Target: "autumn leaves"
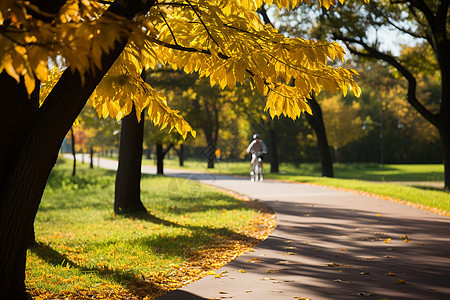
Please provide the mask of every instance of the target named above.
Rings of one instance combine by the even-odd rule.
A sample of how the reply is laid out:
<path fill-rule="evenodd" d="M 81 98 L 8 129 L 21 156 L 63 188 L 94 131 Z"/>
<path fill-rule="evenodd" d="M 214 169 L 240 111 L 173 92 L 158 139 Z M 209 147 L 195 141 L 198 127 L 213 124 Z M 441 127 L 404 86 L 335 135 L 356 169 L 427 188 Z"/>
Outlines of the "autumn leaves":
<path fill-rule="evenodd" d="M 270 25 L 264 25 L 255 11 L 265 3 L 287 8 L 298 6 L 301 0 L 237 0 L 233 1 L 175 0 L 162 5 L 154 4 L 146 14 L 129 20 L 105 13 L 108 5 L 87 1 L 68 1 L 49 23 L 31 17 L 37 8 L 26 2 L 6 1 L 0 8 L 0 23 L 4 25 L 0 37 L 2 48 L 0 52 L 1 70 L 5 70 L 18 81 L 22 75 L 29 94 L 35 89 L 35 78 L 51 87 L 58 78 L 49 75 L 49 61 L 61 68 L 70 67 L 82 74 L 102 67 L 101 62 L 102 53 L 110 51 L 117 40 L 127 38 L 129 43 L 120 57 L 100 83 L 90 99 L 99 116 L 120 119 L 131 112 L 134 104 L 139 119 L 142 110 L 148 107 L 148 113 L 154 124 L 176 130 L 185 138 L 189 132 L 195 137 L 195 132 L 177 111 L 169 107 L 164 95 L 155 90 L 144 77 L 145 70 L 166 66 L 176 69 L 183 69 L 186 73 L 197 72 L 201 77 L 209 76 L 211 85 L 233 88 L 248 81 L 268 100 L 265 107 L 272 117 L 283 115 L 295 119 L 304 111 L 312 113 L 306 101 L 312 92 L 317 94 L 324 90 L 346 94 L 349 89 L 358 97 L 361 91 L 354 81 L 355 71 L 330 66 L 328 61 L 344 60 L 344 50 L 336 43 L 288 38 L 279 33 Z M 325 8 L 335 4 L 335 0 L 319 2 Z"/>

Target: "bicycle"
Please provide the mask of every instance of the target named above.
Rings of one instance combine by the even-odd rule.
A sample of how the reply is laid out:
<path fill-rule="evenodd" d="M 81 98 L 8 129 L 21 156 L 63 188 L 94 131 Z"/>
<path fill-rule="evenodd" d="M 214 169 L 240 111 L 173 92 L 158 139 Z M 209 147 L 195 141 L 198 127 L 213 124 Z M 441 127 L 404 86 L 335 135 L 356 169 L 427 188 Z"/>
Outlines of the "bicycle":
<path fill-rule="evenodd" d="M 258 181 L 262 182 L 263 180 L 263 169 L 262 156 L 267 152 L 258 152 L 256 153 L 252 153 L 251 165 L 251 169 L 250 173 L 251 177 L 251 181 Z"/>

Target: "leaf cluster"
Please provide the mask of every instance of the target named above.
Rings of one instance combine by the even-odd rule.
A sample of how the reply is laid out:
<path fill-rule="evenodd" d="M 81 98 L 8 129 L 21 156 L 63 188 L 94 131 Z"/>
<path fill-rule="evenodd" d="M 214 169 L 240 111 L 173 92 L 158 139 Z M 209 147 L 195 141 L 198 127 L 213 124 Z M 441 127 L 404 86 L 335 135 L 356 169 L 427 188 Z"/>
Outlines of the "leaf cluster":
<path fill-rule="evenodd" d="M 110 116 L 119 119 L 131 112 L 133 102 L 138 116 L 147 106 L 150 119 L 162 128 L 176 129 L 184 138 L 190 131 L 195 137 L 195 132 L 176 110 L 170 109 L 164 96 L 143 80 L 141 75 L 146 70 L 169 66 L 175 69 L 183 69 L 186 73 L 197 72 L 202 77 L 209 77 L 210 84 L 231 88 L 250 79 L 254 88 L 267 98 L 265 108 L 273 118 L 282 114 L 294 119 L 304 111 L 311 112 L 306 100 L 312 92 L 319 93 L 324 90 L 332 92 L 339 91 L 345 94 L 350 90 L 359 97 L 360 89 L 353 79 L 357 71 L 330 66 L 329 61 L 344 60 L 344 49 L 335 42 L 317 41 L 285 37 L 270 25 L 264 25 L 255 10 L 265 4 L 292 9 L 303 1 L 297 0 L 229 0 L 225 1 L 209 0 L 171 0 L 163 3 L 155 2 L 146 14 L 138 16 L 131 21 L 107 13 L 107 6 L 94 1 L 67 1 L 47 22 L 33 16 L 30 11 L 46 14 L 30 3 L 7 0 L 0 7 L 0 38 L 5 47 L 0 51 L 1 67 L 17 80 L 24 75 L 28 93 L 34 89 L 34 78 L 45 82 L 48 78 L 49 60 L 55 65 L 68 66 L 82 74 L 100 69 L 102 53 L 109 51 L 117 40 L 128 39 L 128 45 L 91 96 L 92 103 L 102 117 Z M 318 3 L 326 9 L 335 4 L 335 0 L 325 0 Z"/>

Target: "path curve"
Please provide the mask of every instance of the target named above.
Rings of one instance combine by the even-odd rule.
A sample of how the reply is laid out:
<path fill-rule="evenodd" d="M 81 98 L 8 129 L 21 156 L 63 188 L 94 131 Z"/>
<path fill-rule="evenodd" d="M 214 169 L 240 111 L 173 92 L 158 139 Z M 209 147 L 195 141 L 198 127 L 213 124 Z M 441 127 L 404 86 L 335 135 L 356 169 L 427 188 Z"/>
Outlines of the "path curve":
<path fill-rule="evenodd" d="M 276 212 L 278 225 L 269 237 L 250 252 L 237 258 L 217 271 L 222 277 L 207 276 L 180 289 L 162 296 L 157 300 L 190 299 L 259 299 L 328 299 L 429 299 L 440 300 L 450 299 L 450 218 L 412 207 L 355 193 L 304 184 L 269 181 L 255 183 L 243 178 L 197 173 L 181 174 L 179 170 L 165 169 L 166 175 L 187 177 L 211 185 L 239 193 L 266 204 Z M 143 172 L 155 174 L 154 168 L 143 167 Z"/>

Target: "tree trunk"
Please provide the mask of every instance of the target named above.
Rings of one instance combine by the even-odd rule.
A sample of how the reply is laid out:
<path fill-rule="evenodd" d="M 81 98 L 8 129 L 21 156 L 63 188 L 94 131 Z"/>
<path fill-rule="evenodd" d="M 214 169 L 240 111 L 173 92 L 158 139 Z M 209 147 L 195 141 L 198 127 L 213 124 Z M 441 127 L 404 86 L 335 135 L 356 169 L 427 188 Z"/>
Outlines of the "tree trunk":
<path fill-rule="evenodd" d="M 305 114 L 308 122 L 311 126 L 316 134 L 320 160 L 321 164 L 322 172 L 322 176 L 327 177 L 334 177 L 333 166 L 325 129 L 322 112 L 320 106 L 313 95 L 308 101 L 314 115 Z"/>
<path fill-rule="evenodd" d="M 216 149 L 215 144 L 211 144 L 207 150 L 208 151 L 207 154 L 208 158 L 207 167 L 209 169 L 213 169 L 214 167 L 216 156 L 215 158 L 215 153 Z"/>
<path fill-rule="evenodd" d="M 438 118 L 439 118 L 439 124 L 438 128 L 443 148 L 444 179 L 444 187 L 446 190 L 450 190 L 450 62 L 447 63 L 449 69 L 442 73 L 442 97 L 440 110 Z M 446 60 L 449 61 L 450 59 Z"/>
<path fill-rule="evenodd" d="M 278 173 L 279 171 L 278 151 L 277 148 L 278 142 L 278 138 L 277 129 L 278 119 L 273 119 L 273 126 L 268 130 L 270 137 L 270 150 L 269 150 L 271 161 L 270 159 L 271 167 L 271 173 Z"/>
<path fill-rule="evenodd" d="M 30 233 L 48 177 L 56 161 L 63 140 L 76 118 L 95 88 L 125 47 L 127 39 L 116 43 L 114 48 L 108 53 L 103 54 L 101 64 L 103 69 L 84 74 L 84 85 L 79 72 L 70 68 L 66 69 L 59 80 L 33 118 L 24 126 L 25 130 L 21 132 L 17 148 L 13 154 L 3 171 L 0 192 L 0 253 L 0 299 L 28 299 L 25 288 L 25 268 L 27 244 L 30 238 Z M 108 9 L 121 15 L 134 16 L 133 10 L 128 9 L 123 13 L 115 2 Z M 1 96 L 2 102 L 13 103 L 4 100 L 8 94 L 3 89 Z M 4 136 L 10 136 L 15 129 L 7 128 Z M 14 95 L 10 100 L 25 100 L 19 95 Z M 13 110 L 7 110 L 15 113 L 19 107 L 15 106 Z M 21 90 L 22 94 L 27 92 L 22 86 Z M 5 90 L 10 90 L 14 87 L 8 86 Z"/>
<path fill-rule="evenodd" d="M 182 144 L 180 144 L 180 146 L 178 150 L 176 151 L 179 159 L 179 166 L 184 166 L 184 145 Z"/>
<path fill-rule="evenodd" d="M 90 168 L 93 169 L 94 167 L 94 153 L 93 146 L 91 146 L 90 149 Z"/>
<path fill-rule="evenodd" d="M 73 165 L 72 176 L 75 176 L 76 174 L 76 160 L 75 143 L 75 138 L 73 130 L 73 126 L 70 130 L 71 134 L 71 139 L 72 143 L 71 147 L 73 158 Z"/>
<path fill-rule="evenodd" d="M 156 146 L 157 165 L 157 174 L 163 175 L 164 173 L 164 168 L 163 163 L 164 157 L 163 150 L 163 146 L 161 143 L 157 143 Z"/>
<path fill-rule="evenodd" d="M 141 167 L 142 159 L 143 138 L 144 128 L 144 110 L 141 114 L 141 122 L 138 122 L 134 105 L 131 113 L 122 120 L 120 139 L 120 144 L 117 175 L 116 173 L 114 210 L 116 214 L 147 212 L 141 201 L 140 194 Z"/>
<path fill-rule="evenodd" d="M 156 146 L 157 164 L 157 174 L 163 175 L 164 173 L 164 168 L 163 164 L 164 158 L 165 156 L 172 147 L 174 147 L 174 144 L 170 144 L 165 151 L 164 149 L 163 151 L 163 146 L 161 143 L 157 143 Z"/>

